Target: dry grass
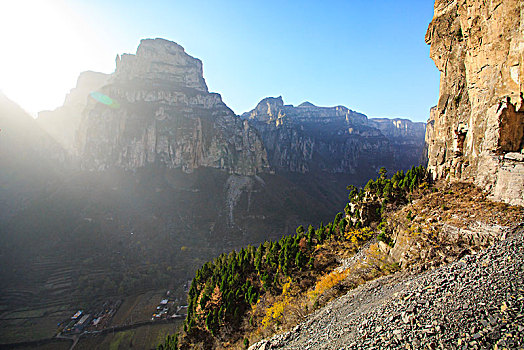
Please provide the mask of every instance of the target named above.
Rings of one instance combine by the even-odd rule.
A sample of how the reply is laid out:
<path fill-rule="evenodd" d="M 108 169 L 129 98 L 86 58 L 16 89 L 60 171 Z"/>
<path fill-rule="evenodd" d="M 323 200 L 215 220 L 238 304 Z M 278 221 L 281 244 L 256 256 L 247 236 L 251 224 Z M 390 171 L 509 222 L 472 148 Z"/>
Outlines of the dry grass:
<path fill-rule="evenodd" d="M 470 242 L 459 237 L 458 241 L 451 242 L 443 231 L 445 225 L 451 226 L 457 229 L 470 229 L 480 224 L 508 226 L 512 224 L 524 221 L 524 212 L 523 208 L 490 201 L 483 192 L 474 186 L 462 183 L 439 184 L 434 188 L 421 188 L 412 194 L 413 203 L 400 207 L 389 207 L 387 214 L 387 231 L 396 242 L 393 249 L 381 242 L 377 242 L 373 238 L 376 233 L 368 228 L 364 229 L 350 229 L 344 233 L 344 240 L 329 241 L 315 247 L 314 269 L 296 273 L 291 280 L 280 280 L 284 287 L 282 295 L 265 294 L 248 314 L 244 321 L 241 337 L 236 342 L 222 344 L 223 348 L 244 349 L 243 339 L 247 338 L 251 344 L 275 334 L 290 330 L 305 319 L 308 314 L 335 298 L 369 281 L 395 272 L 399 270 L 399 255 L 407 251 L 410 262 L 403 266 L 424 268 L 452 261 L 462 253 L 492 243 L 491 241 Z M 344 260 L 352 261 L 350 265 L 339 268 Z"/>
<path fill-rule="evenodd" d="M 523 208 L 489 200 L 484 192 L 469 183 L 439 183 L 433 189 L 417 193 L 412 203 L 398 210 L 388 213 L 388 222 L 393 229 L 396 241 L 394 250 L 398 259 L 402 256 L 402 266 L 418 270 L 422 269 L 433 268 L 443 263 L 448 263 L 455 260 L 465 254 L 485 248 L 490 245 L 501 236 L 501 229 L 524 221 L 524 212 Z"/>
<path fill-rule="evenodd" d="M 286 284 L 282 294 L 278 296 L 265 295 L 253 309 L 244 322 L 244 336 L 249 339 L 250 344 L 271 336 L 291 329 L 300 322 L 304 321 L 308 314 L 329 302 L 331 300 L 362 284 L 381 276 L 396 272 L 398 268 L 376 242 L 367 245 L 364 239 L 358 244 L 351 240 L 355 233 L 348 235 L 348 242 L 339 242 L 331 241 L 316 247 L 316 262 L 324 269 L 315 269 L 308 274 L 300 276 L 300 283 L 290 279 Z M 341 260 L 355 255 L 359 248 L 361 249 L 359 255 L 361 259 L 352 264 L 351 268 L 339 270 Z M 239 341 L 233 344 L 227 344 L 227 348 L 241 349 L 245 346 Z M 364 231 L 366 239 L 372 237 Z M 254 323 L 248 321 L 253 316 Z M 305 280 L 311 282 L 305 284 Z"/>

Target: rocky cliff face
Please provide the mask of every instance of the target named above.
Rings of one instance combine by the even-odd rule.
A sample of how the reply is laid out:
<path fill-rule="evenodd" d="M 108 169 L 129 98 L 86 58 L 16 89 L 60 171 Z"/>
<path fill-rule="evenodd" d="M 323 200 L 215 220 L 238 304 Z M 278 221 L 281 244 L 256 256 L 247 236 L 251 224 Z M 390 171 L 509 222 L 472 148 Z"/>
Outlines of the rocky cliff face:
<path fill-rule="evenodd" d="M 190 56 L 176 43 L 161 39 L 142 40 L 135 55 L 125 54 L 116 59 L 116 69 L 108 84 L 90 96 L 77 133 L 77 150 L 84 170 L 103 170 L 114 166 L 133 171 L 149 164 L 162 164 L 169 168 L 180 168 L 185 172 L 190 172 L 199 167 L 208 167 L 222 169 L 235 174 L 252 175 L 269 169 L 267 158 L 262 142 L 253 128 L 239 118 L 223 103 L 219 94 L 209 93 L 202 75 L 202 62 Z"/>
<path fill-rule="evenodd" d="M 394 161 L 398 168 L 405 169 L 413 165 L 418 165 L 424 162 L 424 149 L 425 145 L 424 141 L 426 124 L 421 122 L 413 122 L 407 119 L 393 118 L 395 119 L 381 118 L 372 118 L 368 120 L 370 125 L 380 130 L 381 132 L 389 141 L 393 150 Z"/>
<path fill-rule="evenodd" d="M 434 178 L 445 178 L 473 182 L 490 193 L 494 199 L 524 206 L 524 105 L 523 101 L 524 83 L 524 2 L 517 0 L 500 0 L 487 3 L 479 0 L 465 0 L 451 1 L 437 0 L 435 4 L 435 13 L 426 35 L 426 42 L 431 45 L 431 56 L 441 73 L 440 93 L 438 105 L 432 109 L 427 126 L 426 140 L 428 149 L 428 167 Z"/>
<path fill-rule="evenodd" d="M 100 89 L 108 82 L 110 75 L 102 73 L 90 71 L 80 73 L 76 87 L 72 89 L 65 99 L 64 104 L 60 107 L 52 111 L 45 111 L 39 112 L 37 120 L 38 124 L 54 138 L 65 149 L 71 154 L 75 154 L 75 133 L 79 126 L 83 111 L 87 104 L 89 94 Z"/>
<path fill-rule="evenodd" d="M 369 119 L 364 115 L 342 106 L 330 107 L 318 107 L 306 101 L 298 106 L 284 105 L 281 97 L 274 98 L 270 97 L 262 100 L 252 111 L 243 114 L 242 118 L 248 120 L 260 133 L 268 153 L 270 165 L 277 170 L 302 173 L 314 171 L 353 174 L 367 171 L 366 177 L 374 177 L 379 167 L 384 166 L 391 170 L 403 169 L 419 164 L 424 146 L 424 123 L 413 123 L 407 120 Z"/>
<path fill-rule="evenodd" d="M 281 99 L 266 99 L 250 119 L 237 117 L 222 101 L 219 94 L 209 93 L 202 75 L 202 62 L 188 55 L 177 43 L 156 39 L 142 41 L 135 54 L 117 57 L 116 71 L 110 75 L 84 72 L 60 109 L 41 114 L 38 123 L 28 116 L 12 119 L 25 124 L 12 135 L 1 109 L 0 163 L 0 180 L 0 265 L 10 267 L 0 272 L 0 280 L 7 281 L 0 288 L 0 305 L 19 305 L 19 290 L 28 291 L 23 300 L 30 298 L 36 303 L 69 300 L 87 300 L 96 295 L 114 295 L 116 290 L 98 284 L 94 289 L 81 283 L 106 276 L 125 290 L 136 290 L 129 284 L 128 271 L 139 271 L 145 264 L 175 268 L 169 275 L 175 285 L 183 284 L 203 262 L 225 251 L 270 239 L 274 240 L 304 224 L 326 222 L 345 203 L 347 195 L 343 189 L 349 184 L 363 185 L 382 165 L 391 170 L 394 149 L 387 137 L 389 126 L 382 132 L 363 115 L 342 107 L 322 108 L 306 103 L 296 107 L 284 105 Z M 47 160 L 60 154 L 48 145 L 34 143 L 44 127 L 64 145 L 84 171 L 73 168 L 60 169 L 58 161 Z M 136 280 L 142 285 L 164 288 L 169 279 L 142 273 Z M 54 287 L 45 279 L 53 280 L 56 276 L 66 276 L 69 287 Z M 8 146 L 21 145 L 20 139 L 28 141 L 28 148 L 11 150 Z M 48 135 L 47 142 L 60 148 Z"/>

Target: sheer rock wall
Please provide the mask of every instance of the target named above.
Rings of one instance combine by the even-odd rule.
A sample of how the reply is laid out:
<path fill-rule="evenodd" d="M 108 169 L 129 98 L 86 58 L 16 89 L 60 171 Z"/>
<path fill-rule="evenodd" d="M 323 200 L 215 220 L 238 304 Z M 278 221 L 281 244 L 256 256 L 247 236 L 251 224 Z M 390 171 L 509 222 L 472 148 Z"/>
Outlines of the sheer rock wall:
<path fill-rule="evenodd" d="M 431 45 L 430 55 L 441 73 L 439 104 L 431 110 L 427 126 L 426 139 L 428 154 L 428 168 L 434 178 L 442 178 L 472 182 L 489 192 L 494 199 L 524 206 L 524 105 L 523 101 L 524 83 L 524 2 L 517 0 L 502 0 L 487 2 L 476 0 L 436 0 L 433 20 L 427 29 L 426 42 Z"/>
<path fill-rule="evenodd" d="M 281 97 L 268 97 L 259 102 L 253 110 L 243 114 L 242 118 L 248 120 L 260 133 L 268 154 L 270 165 L 277 170 L 300 173 L 308 173 L 314 171 L 321 171 L 334 174 L 339 173 L 354 174 L 368 171 L 367 178 L 376 176 L 376 172 L 382 165 L 391 171 L 408 168 L 419 163 L 423 155 L 425 124 L 415 123 L 405 119 L 369 119 L 363 114 L 351 110 L 343 106 L 321 107 L 305 102 L 297 106 L 285 105 Z"/>
<path fill-rule="evenodd" d="M 179 168 L 188 173 L 200 167 L 218 168 L 235 174 L 252 175 L 269 170 L 266 152 L 256 131 L 232 112 L 223 102 L 219 94 L 209 93 L 202 75 L 202 62 L 186 54 L 183 48 L 176 43 L 162 39 L 143 39 L 135 55 L 126 54 L 116 58 L 116 70 L 108 84 L 88 100 L 76 137 L 77 143 L 76 147 L 83 169 L 100 171 L 115 166 L 131 171 L 149 164 L 159 163 L 170 168 Z"/>

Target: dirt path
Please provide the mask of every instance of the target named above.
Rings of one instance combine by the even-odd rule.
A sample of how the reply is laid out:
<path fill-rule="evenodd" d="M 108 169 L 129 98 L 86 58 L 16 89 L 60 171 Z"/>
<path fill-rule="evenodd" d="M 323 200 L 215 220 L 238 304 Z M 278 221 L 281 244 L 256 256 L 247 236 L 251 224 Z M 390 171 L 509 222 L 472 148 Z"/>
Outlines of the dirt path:
<path fill-rule="evenodd" d="M 73 350 L 74 348 L 77 344 L 80 338 L 81 337 L 77 335 L 72 337 L 73 341 L 73 343 L 70 348 L 69 350 Z"/>

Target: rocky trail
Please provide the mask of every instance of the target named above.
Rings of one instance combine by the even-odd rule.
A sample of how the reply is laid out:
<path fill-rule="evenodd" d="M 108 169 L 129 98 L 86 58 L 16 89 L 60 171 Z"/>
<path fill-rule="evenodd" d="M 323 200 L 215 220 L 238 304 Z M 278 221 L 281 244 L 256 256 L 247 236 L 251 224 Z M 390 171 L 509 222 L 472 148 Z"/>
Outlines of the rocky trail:
<path fill-rule="evenodd" d="M 329 303 L 291 331 L 254 344 L 250 350 L 275 349 L 394 349 L 400 348 L 413 349 L 478 349 L 491 348 L 523 349 L 524 343 L 524 224 L 521 223 L 505 233 L 505 237 L 492 246 L 473 255 L 468 255 L 453 263 L 416 275 L 402 272 L 370 282 Z"/>

